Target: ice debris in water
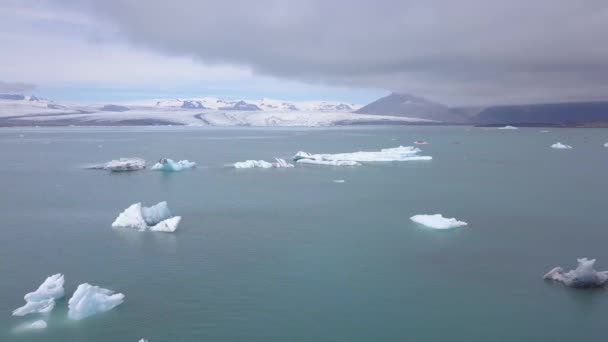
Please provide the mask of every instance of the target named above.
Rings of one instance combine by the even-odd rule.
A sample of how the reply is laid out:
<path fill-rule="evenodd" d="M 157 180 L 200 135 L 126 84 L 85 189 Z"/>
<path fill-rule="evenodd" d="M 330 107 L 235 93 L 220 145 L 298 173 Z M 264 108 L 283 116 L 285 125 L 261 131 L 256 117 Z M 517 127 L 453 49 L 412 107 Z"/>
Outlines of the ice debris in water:
<path fill-rule="evenodd" d="M 100 312 L 108 311 L 119 305 L 123 302 L 125 296 L 121 293 L 114 293 L 114 291 L 91 285 L 87 283 L 84 283 L 79 285 L 75 292 L 69 300 L 68 305 L 68 318 L 74 320 L 79 320 Z"/>
<path fill-rule="evenodd" d="M 238 169 L 245 168 L 290 168 L 295 166 L 280 158 L 275 158 L 276 162 L 274 163 L 269 162 L 262 160 L 247 160 L 243 162 L 238 162 L 233 164 L 235 168 L 240 168 Z"/>
<path fill-rule="evenodd" d="M 94 169 L 100 169 L 109 170 L 114 172 L 125 171 L 133 171 L 140 170 L 145 168 L 146 164 L 145 160 L 140 158 L 121 158 L 116 160 L 112 160 L 108 162 L 103 164 L 90 166 L 89 168 Z"/>
<path fill-rule="evenodd" d="M 608 142 L 604 144 L 604 147 L 608 147 Z"/>
<path fill-rule="evenodd" d="M 143 207 L 141 203 L 137 203 L 133 204 L 123 211 L 119 215 L 112 224 L 112 227 L 117 228 L 132 228 L 144 231 L 148 228 L 153 231 L 170 232 L 174 232 L 181 220 L 181 216 L 172 217 L 166 201 L 164 201 L 150 207 Z"/>
<path fill-rule="evenodd" d="M 171 159 L 167 158 L 161 158 L 159 162 L 152 166 L 151 170 L 166 171 L 170 172 L 175 171 L 180 171 L 192 168 L 196 166 L 197 163 L 186 160 L 181 160 L 176 162 Z"/>
<path fill-rule="evenodd" d="M 339 179 L 337 179 L 332 181 L 335 183 L 345 183 L 345 180 Z"/>
<path fill-rule="evenodd" d="M 379 151 L 362 151 L 350 153 L 326 154 L 313 154 L 300 151 L 292 159 L 299 163 L 304 163 L 325 165 L 346 166 L 353 166 L 360 165 L 360 162 L 378 162 L 401 161 L 410 161 L 431 160 L 432 156 L 419 156 L 421 149 L 411 146 L 399 146 L 399 147 L 383 149 Z"/>
<path fill-rule="evenodd" d="M 36 291 L 28 293 L 23 297 L 27 303 L 23 306 L 13 311 L 12 315 L 17 316 L 23 316 L 32 313 L 41 313 L 46 314 L 51 312 L 55 305 L 55 300 L 64 296 L 64 276 L 61 274 L 56 274 L 46 278 L 46 280 L 40 285 Z"/>
<path fill-rule="evenodd" d="M 572 146 L 564 144 L 560 143 L 562 142 L 558 142 L 552 145 L 551 144 L 551 148 L 558 149 L 572 149 Z"/>
<path fill-rule="evenodd" d="M 541 130 L 540 133 L 548 133 L 551 131 L 547 130 Z"/>
<path fill-rule="evenodd" d="M 448 229 L 460 227 L 467 226 L 467 222 L 460 221 L 454 218 L 445 218 L 440 214 L 436 214 L 432 215 L 415 215 L 410 218 L 413 221 L 417 223 L 425 226 L 429 228 L 438 229 Z"/>
<path fill-rule="evenodd" d="M 507 126 L 497 128 L 500 130 L 517 130 L 518 128 L 516 127 L 507 125 Z"/>
<path fill-rule="evenodd" d="M 577 259 L 578 264 L 575 270 L 571 270 L 566 272 L 560 267 L 555 267 L 543 276 L 544 279 L 560 282 L 567 286 L 577 288 L 583 288 L 602 287 L 606 285 L 608 281 L 608 271 L 597 272 L 594 268 L 595 259 L 579 258 L 581 259 Z"/>
<path fill-rule="evenodd" d="M 28 324 L 23 328 L 28 329 L 44 329 L 47 327 L 47 323 L 43 320 L 38 320 L 36 321 Z"/>

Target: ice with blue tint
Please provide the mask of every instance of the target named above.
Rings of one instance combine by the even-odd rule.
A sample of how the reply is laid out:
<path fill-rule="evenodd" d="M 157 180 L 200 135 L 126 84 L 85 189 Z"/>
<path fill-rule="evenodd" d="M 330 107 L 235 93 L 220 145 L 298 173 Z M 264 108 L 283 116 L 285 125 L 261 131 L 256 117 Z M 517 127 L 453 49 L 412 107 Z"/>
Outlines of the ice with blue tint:
<path fill-rule="evenodd" d="M 114 291 L 91 285 L 87 283 L 80 284 L 68 302 L 68 318 L 74 320 L 79 320 L 101 312 L 108 311 L 123 303 L 125 296 L 121 293 L 115 293 Z"/>
<path fill-rule="evenodd" d="M 55 305 L 55 300 L 61 298 L 65 295 L 64 286 L 64 276 L 61 274 L 55 274 L 46 278 L 46 280 L 35 291 L 28 293 L 24 296 L 26 303 L 25 305 L 13 311 L 13 316 L 23 316 L 32 313 L 38 313 L 47 314 L 51 312 Z"/>
<path fill-rule="evenodd" d="M 166 201 L 163 201 L 149 207 L 143 207 L 141 203 L 137 203 L 133 204 L 123 211 L 119 215 L 112 224 L 112 228 L 130 228 L 137 229 L 140 231 L 144 231 L 149 228 L 154 231 L 174 232 L 182 217 L 176 220 L 172 215 Z"/>
<path fill-rule="evenodd" d="M 603 271 L 599 272 L 594 269 L 595 259 L 579 258 L 581 259 L 577 259 L 578 264 L 576 269 L 565 272 L 562 267 L 555 267 L 543 276 L 544 279 L 560 282 L 569 287 L 580 288 L 603 287 L 608 283 L 608 271 Z"/>
<path fill-rule="evenodd" d="M 161 158 L 159 162 L 152 166 L 152 170 L 172 172 L 177 171 L 181 171 L 187 169 L 194 168 L 197 163 L 186 160 L 174 161 L 168 158 Z"/>

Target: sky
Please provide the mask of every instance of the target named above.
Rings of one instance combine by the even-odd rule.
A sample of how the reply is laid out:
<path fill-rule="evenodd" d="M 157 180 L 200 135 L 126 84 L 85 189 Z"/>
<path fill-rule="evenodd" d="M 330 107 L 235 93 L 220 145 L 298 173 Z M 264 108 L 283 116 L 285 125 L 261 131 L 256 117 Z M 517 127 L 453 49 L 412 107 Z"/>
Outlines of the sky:
<path fill-rule="evenodd" d="M 0 0 L 0 92 L 31 92 L 60 101 L 127 101 L 133 99 L 214 96 L 233 98 L 279 98 L 289 100 L 336 100 L 366 103 L 393 91 L 413 94 L 453 106 L 608 100 L 608 2 L 604 0 L 510 0 L 424 0 L 205 0 Z"/>

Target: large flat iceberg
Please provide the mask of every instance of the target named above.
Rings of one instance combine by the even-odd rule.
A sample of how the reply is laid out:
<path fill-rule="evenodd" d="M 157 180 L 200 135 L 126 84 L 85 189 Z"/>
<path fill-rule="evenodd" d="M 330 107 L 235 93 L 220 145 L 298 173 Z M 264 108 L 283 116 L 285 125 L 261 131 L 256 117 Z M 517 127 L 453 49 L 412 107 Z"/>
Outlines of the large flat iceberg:
<path fill-rule="evenodd" d="M 171 159 L 167 158 L 161 158 L 159 162 L 152 166 L 151 170 L 166 171 L 170 172 L 177 171 L 181 171 L 187 169 L 194 168 L 197 163 L 186 160 L 181 160 L 176 162 Z"/>
<path fill-rule="evenodd" d="M 460 221 L 454 218 L 445 218 L 440 214 L 435 214 L 433 215 L 415 215 L 410 218 L 413 221 L 417 223 L 433 229 L 448 229 L 460 227 L 467 226 L 467 223 L 463 221 Z"/>
<path fill-rule="evenodd" d="M 65 295 L 64 286 L 64 276 L 61 274 L 56 274 L 46 278 L 46 280 L 33 292 L 28 293 L 23 297 L 27 303 L 23 306 L 13 311 L 13 316 L 23 316 L 32 313 L 37 313 L 48 314 L 55 307 L 55 299 L 61 298 Z"/>
<path fill-rule="evenodd" d="M 77 289 L 69 300 L 68 305 L 68 318 L 74 320 L 79 320 L 100 312 L 108 311 L 123 303 L 125 296 L 121 293 L 114 293 L 114 291 L 91 285 L 87 283 L 84 283 L 79 285 Z"/>
<path fill-rule="evenodd" d="M 552 145 L 551 144 L 551 148 L 558 149 L 572 149 L 572 146 L 564 144 L 560 143 L 562 142 L 558 142 Z"/>
<path fill-rule="evenodd" d="M 145 160 L 140 158 L 121 158 L 116 160 L 112 160 L 106 163 L 91 166 L 88 168 L 95 169 L 100 169 L 109 170 L 114 172 L 127 171 L 133 171 L 140 170 L 145 168 L 146 164 Z"/>
<path fill-rule="evenodd" d="M 576 269 L 566 272 L 560 267 L 555 267 L 543 276 L 544 279 L 560 282 L 567 286 L 577 288 L 583 288 L 604 287 L 608 282 L 608 271 L 597 272 L 594 268 L 595 259 L 579 258 L 581 259 L 577 259 L 578 264 Z"/>
<path fill-rule="evenodd" d="M 507 125 L 507 126 L 497 128 L 500 130 L 517 130 L 518 128 L 516 127 Z"/>
<path fill-rule="evenodd" d="M 351 166 L 360 165 L 361 162 L 380 162 L 403 161 L 413 161 L 432 160 L 432 156 L 419 156 L 421 149 L 410 146 L 399 146 L 399 147 L 383 149 L 379 151 L 362 151 L 350 153 L 326 154 L 313 154 L 301 151 L 294 156 L 293 160 L 299 163 L 304 163 L 324 165 L 345 166 Z"/>
<path fill-rule="evenodd" d="M 123 211 L 118 216 L 112 224 L 112 228 L 131 228 L 143 231 L 149 228 L 153 231 L 172 232 L 176 230 L 178 225 L 181 220 L 180 216 L 172 217 L 166 200 L 155 205 L 148 207 L 143 207 L 141 203 L 137 203 L 133 204 Z"/>
<path fill-rule="evenodd" d="M 239 162 L 232 164 L 236 168 L 242 169 L 249 168 L 290 168 L 295 166 L 280 158 L 275 158 L 276 162 L 274 163 L 269 162 L 262 160 L 247 160 L 243 162 Z"/>

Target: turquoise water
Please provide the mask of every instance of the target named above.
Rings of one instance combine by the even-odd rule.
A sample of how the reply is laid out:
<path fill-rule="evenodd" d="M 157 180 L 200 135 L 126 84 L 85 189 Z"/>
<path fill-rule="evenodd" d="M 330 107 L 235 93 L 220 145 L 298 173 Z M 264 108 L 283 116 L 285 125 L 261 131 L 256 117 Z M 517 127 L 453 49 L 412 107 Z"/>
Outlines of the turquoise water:
<path fill-rule="evenodd" d="M 608 269 L 608 230 L 604 214 L 607 189 L 608 129 L 553 129 L 545 135 L 532 128 L 507 131 L 462 127 L 377 127 L 330 129 L 204 129 L 166 128 L 37 128 L 0 130 L 0 211 L 3 223 L 0 244 L 0 272 L 2 276 L 0 332 L 1 341 L 135 341 L 143 337 L 153 341 L 548 341 L 604 339 L 608 312 L 608 293 L 602 290 L 575 290 L 542 281 L 541 276 L 555 265 L 574 267 L 577 257 L 597 257 L 597 269 Z M 75 322 L 66 319 L 67 298 L 58 302 L 44 331 L 16 332 L 15 327 L 38 317 L 13 318 L 10 311 L 24 304 L 22 296 L 37 287 L 50 273 L 65 273 L 68 299 L 79 283 L 88 282 L 126 294 L 125 302 L 114 310 Z M 431 162 L 383 163 L 350 168 L 298 165 L 295 169 L 235 170 L 224 165 L 248 159 L 288 158 L 299 150 L 311 152 L 346 152 L 407 145 L 420 138 L 429 141 L 421 154 L 434 156 Z M 133 202 L 152 204 L 166 199 L 174 214 L 184 217 L 177 233 L 170 234 L 110 229 L 117 214 Z M 116 174 L 82 167 L 124 156 L 143 157 L 151 163 L 162 157 L 197 161 L 198 169 L 169 174 L 150 171 Z M 410 222 L 410 215 L 437 212 L 469 222 L 469 227 L 450 231 L 429 231 Z M 575 146 L 573 150 L 555 150 L 548 147 L 558 141 Z"/>

